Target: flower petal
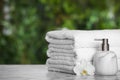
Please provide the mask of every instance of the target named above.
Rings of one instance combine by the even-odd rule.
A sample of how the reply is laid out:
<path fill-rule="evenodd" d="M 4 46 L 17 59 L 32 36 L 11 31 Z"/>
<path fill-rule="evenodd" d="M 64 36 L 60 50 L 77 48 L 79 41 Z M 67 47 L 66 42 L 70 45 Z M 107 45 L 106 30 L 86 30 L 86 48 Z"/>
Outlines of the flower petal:
<path fill-rule="evenodd" d="M 94 75 L 95 70 L 94 66 L 90 63 L 89 62 L 85 68 L 85 71 L 86 69 L 89 75 Z"/>
<path fill-rule="evenodd" d="M 80 74 L 82 70 L 82 69 L 80 65 L 81 64 L 77 64 L 73 69 L 74 73 L 77 75 L 82 75 Z"/>

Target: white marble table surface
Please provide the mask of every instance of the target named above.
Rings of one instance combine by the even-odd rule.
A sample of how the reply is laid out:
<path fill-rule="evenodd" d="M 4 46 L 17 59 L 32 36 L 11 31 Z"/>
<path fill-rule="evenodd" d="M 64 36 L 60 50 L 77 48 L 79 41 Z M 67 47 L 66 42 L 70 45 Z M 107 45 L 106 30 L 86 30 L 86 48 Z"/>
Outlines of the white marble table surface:
<path fill-rule="evenodd" d="M 74 75 L 62 73 L 56 72 L 51 72 L 47 71 L 47 67 L 44 65 L 0 65 L 0 80 L 120 80 L 120 73 L 119 73 L 115 76 L 86 76 L 82 77 Z"/>

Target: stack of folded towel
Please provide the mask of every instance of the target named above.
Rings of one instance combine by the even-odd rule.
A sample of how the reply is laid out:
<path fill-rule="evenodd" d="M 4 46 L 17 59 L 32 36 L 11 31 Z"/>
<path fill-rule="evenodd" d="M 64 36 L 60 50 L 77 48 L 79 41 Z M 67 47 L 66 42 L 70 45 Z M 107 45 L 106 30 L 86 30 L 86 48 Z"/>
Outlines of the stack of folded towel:
<path fill-rule="evenodd" d="M 76 56 L 74 52 L 74 45 L 73 47 L 74 41 L 73 40 L 65 39 L 60 39 L 62 40 L 58 39 L 54 39 L 48 40 L 47 38 L 47 40 L 50 44 L 49 43 L 48 48 L 49 48 L 47 52 L 48 57 L 50 57 L 47 61 L 48 70 L 54 71 L 65 72 L 70 73 L 74 73 L 73 70 L 73 69 L 75 65 L 75 56 Z"/>
<path fill-rule="evenodd" d="M 99 48 L 101 44 L 101 42 L 97 42 L 93 40 L 96 39 L 100 39 L 107 38 L 109 39 L 110 49 L 110 50 L 115 52 L 118 58 L 118 67 L 120 71 L 120 68 L 120 36 L 120 30 L 95 30 L 91 31 L 75 30 L 58 30 L 56 31 L 51 31 L 46 34 L 46 39 L 49 44 L 47 54 L 49 58 L 46 63 L 48 67 L 48 70 L 53 71 L 65 72 L 70 73 L 74 73 L 74 71 L 73 69 L 78 63 L 79 62 L 84 59 L 84 60 L 88 61 L 92 63 L 92 59 L 95 53 L 99 50 L 100 50 Z"/>

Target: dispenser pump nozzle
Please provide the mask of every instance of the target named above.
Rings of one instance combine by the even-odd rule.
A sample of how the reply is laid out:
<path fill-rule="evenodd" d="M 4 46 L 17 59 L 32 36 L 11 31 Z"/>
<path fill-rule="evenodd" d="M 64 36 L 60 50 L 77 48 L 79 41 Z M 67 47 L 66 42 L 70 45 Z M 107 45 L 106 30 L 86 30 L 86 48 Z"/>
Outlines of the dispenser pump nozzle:
<path fill-rule="evenodd" d="M 102 39 L 94 39 L 97 41 L 102 41 L 102 51 L 109 51 L 109 46 L 108 39 L 106 38 Z"/>

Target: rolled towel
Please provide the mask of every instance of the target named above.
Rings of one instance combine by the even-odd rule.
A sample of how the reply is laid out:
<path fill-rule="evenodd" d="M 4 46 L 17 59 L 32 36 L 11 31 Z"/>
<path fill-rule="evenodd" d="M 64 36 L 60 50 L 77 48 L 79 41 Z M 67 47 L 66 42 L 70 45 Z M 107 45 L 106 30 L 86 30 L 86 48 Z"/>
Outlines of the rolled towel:
<path fill-rule="evenodd" d="M 102 42 L 95 42 L 94 39 L 98 39 L 107 38 L 109 39 L 109 42 L 110 46 L 114 47 L 115 45 L 115 47 L 120 46 L 120 36 L 119 38 L 120 34 L 120 29 L 116 30 L 88 30 L 90 31 L 86 30 L 88 31 L 83 30 L 85 31 L 81 30 L 63 30 L 55 31 L 51 31 L 46 34 L 46 39 L 49 43 L 53 43 L 55 42 L 51 40 L 50 42 L 49 39 L 51 39 L 58 40 L 58 44 L 59 43 L 61 44 L 59 41 L 60 40 L 65 39 L 74 40 L 74 44 L 75 48 L 84 47 L 98 47 L 98 45 Z M 63 43 L 67 43 L 65 40 Z"/>
<path fill-rule="evenodd" d="M 63 44 L 65 45 L 57 44 L 49 44 L 48 47 L 51 48 L 63 49 L 67 49 L 68 50 L 74 49 L 74 46 L 72 45 L 67 45 Z"/>

